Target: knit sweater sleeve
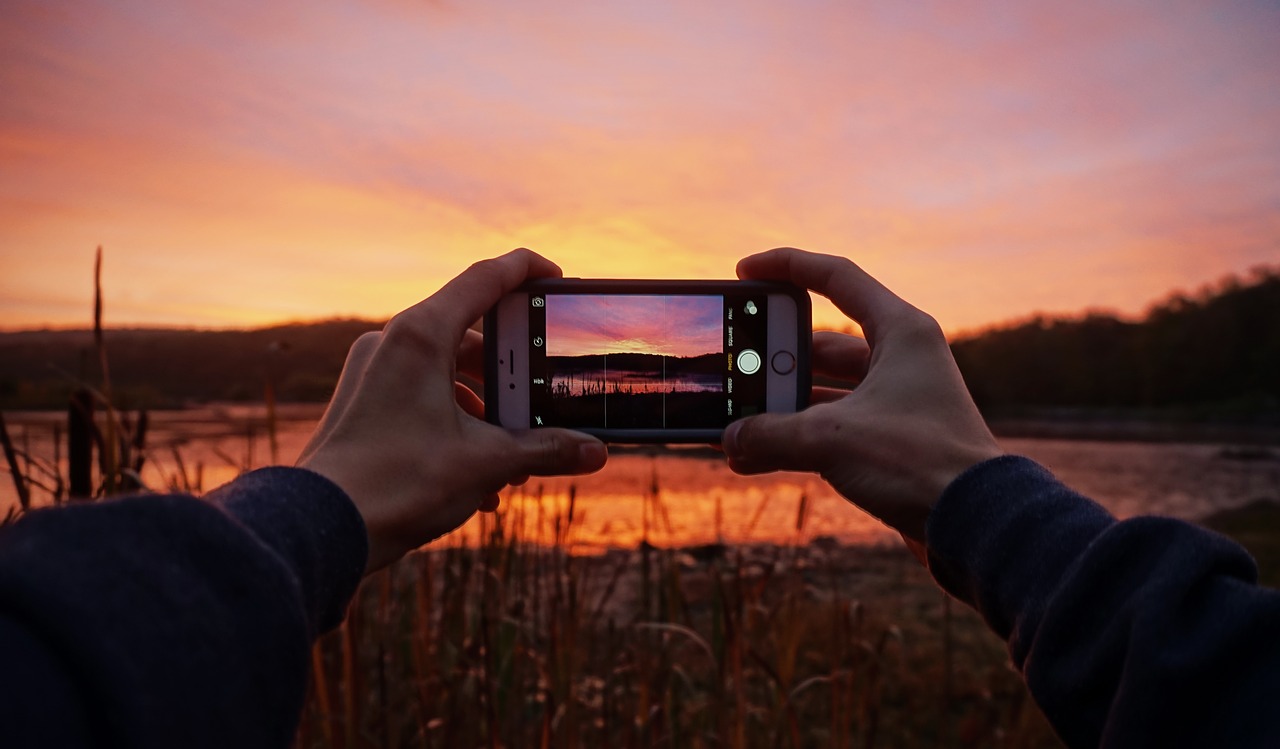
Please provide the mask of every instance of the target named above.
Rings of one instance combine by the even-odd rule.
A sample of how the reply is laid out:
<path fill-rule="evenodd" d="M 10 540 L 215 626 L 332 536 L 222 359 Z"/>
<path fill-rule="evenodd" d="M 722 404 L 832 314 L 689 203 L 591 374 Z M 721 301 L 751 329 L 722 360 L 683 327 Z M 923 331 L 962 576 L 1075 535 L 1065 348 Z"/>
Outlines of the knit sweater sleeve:
<path fill-rule="evenodd" d="M 1218 534 L 1179 520 L 1147 516 L 1117 522 L 1106 510 L 1057 481 L 1048 471 L 1026 458 L 1008 456 L 981 463 L 955 479 L 932 510 L 926 531 L 931 573 L 945 590 L 976 608 L 995 632 L 1007 640 L 1013 663 L 1023 672 L 1031 693 L 1062 738 L 1070 747 L 1280 746 L 1280 712 L 1274 708 L 1280 693 L 1280 592 L 1258 586 L 1255 562 L 1241 546 Z"/>
<path fill-rule="evenodd" d="M 368 548 L 362 520 L 346 495 L 329 480 L 303 469 L 269 468 L 247 474 L 202 499 L 181 495 L 146 495 L 32 512 L 0 531 L 0 713 L 6 746 L 286 747 L 291 744 L 304 698 L 311 642 L 317 634 L 338 624 L 363 572 Z"/>

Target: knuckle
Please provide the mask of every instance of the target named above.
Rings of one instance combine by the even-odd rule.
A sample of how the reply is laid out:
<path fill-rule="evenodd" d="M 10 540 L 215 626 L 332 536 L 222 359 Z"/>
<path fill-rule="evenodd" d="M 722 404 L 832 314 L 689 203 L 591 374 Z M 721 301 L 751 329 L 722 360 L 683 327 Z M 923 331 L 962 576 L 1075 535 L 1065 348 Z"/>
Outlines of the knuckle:
<path fill-rule="evenodd" d="M 371 331 L 362 334 L 354 341 L 349 351 L 349 356 L 361 356 L 366 355 L 376 349 L 382 337 L 382 333 L 377 331 Z"/>
<path fill-rule="evenodd" d="M 432 355 L 442 355 L 449 353 L 447 343 L 443 339 L 439 327 L 427 329 L 402 315 L 397 315 L 386 326 L 381 334 L 389 345 L 398 348 L 406 348 Z"/>
<path fill-rule="evenodd" d="M 864 274 L 860 267 L 852 260 L 843 256 L 825 256 L 822 266 L 821 288 L 831 291 L 838 289 L 850 289 L 857 288 L 857 284 Z"/>
<path fill-rule="evenodd" d="M 467 268 L 467 273 L 471 274 L 491 272 L 492 267 L 499 262 L 499 258 L 485 258 L 474 262 Z"/>
<path fill-rule="evenodd" d="M 934 317 L 916 308 L 907 306 L 900 315 L 895 324 L 895 329 L 898 335 L 913 345 L 924 346 L 931 346 L 941 344 L 946 345 L 945 335 L 940 325 Z"/>
<path fill-rule="evenodd" d="M 826 256 L 829 258 L 828 263 L 833 273 L 844 275 L 861 271 L 861 268 L 851 259 L 842 255 L 835 255 L 831 256 Z"/>
<path fill-rule="evenodd" d="M 521 251 L 518 250 L 498 258 L 490 258 L 474 262 L 467 270 L 467 274 L 477 276 L 484 282 L 488 284 L 499 284 L 505 276 L 504 269 L 509 262 L 508 258 L 518 258 Z"/>
<path fill-rule="evenodd" d="M 540 464 L 546 467 L 553 467 L 562 462 L 567 451 L 568 443 L 560 434 L 543 434 L 539 436 L 537 455 Z"/>

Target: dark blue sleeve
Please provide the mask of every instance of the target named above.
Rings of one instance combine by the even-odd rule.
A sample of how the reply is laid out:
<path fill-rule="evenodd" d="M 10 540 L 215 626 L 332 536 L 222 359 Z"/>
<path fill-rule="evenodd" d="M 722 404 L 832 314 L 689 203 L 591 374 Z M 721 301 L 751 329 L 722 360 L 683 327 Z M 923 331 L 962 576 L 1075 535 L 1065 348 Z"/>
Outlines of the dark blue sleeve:
<path fill-rule="evenodd" d="M 342 490 L 322 476 L 301 469 L 272 468 L 251 472 L 200 500 L 187 496 L 140 496 L 33 512 L 0 531 L 0 735 L 4 746 L 290 747 L 304 699 L 312 638 L 339 623 L 361 577 L 367 557 L 367 540 L 360 516 Z"/>
<path fill-rule="evenodd" d="M 975 607 L 996 633 L 1007 639 L 1013 663 L 1023 672 L 1030 691 L 1064 741 L 1071 747 L 1280 747 L 1280 592 L 1258 586 L 1255 563 L 1244 549 L 1225 537 L 1182 521 L 1148 516 L 1118 522 L 1104 509 L 1058 482 L 1050 473 L 1029 459 L 1009 456 L 981 463 L 955 479 L 936 504 L 926 525 L 930 570 L 945 590 Z"/>

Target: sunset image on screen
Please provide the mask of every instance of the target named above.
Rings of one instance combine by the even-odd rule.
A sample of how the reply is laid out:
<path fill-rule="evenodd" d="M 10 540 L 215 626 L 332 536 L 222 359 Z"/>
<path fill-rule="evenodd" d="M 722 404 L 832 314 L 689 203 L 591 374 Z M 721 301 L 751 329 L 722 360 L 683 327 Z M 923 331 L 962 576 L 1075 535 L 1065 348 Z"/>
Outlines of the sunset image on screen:
<path fill-rule="evenodd" d="M 547 335 L 547 352 L 549 356 L 574 356 L 615 353 L 655 354 L 676 357 L 694 357 L 709 353 L 719 353 L 723 347 L 723 298 L 719 296 L 553 294 L 548 297 L 546 309 Z"/>
<path fill-rule="evenodd" d="M 546 300 L 546 352 L 555 425 L 608 428 L 671 428 L 712 427 L 724 420 L 723 393 L 726 361 L 723 355 L 723 298 L 719 296 L 548 294 Z"/>

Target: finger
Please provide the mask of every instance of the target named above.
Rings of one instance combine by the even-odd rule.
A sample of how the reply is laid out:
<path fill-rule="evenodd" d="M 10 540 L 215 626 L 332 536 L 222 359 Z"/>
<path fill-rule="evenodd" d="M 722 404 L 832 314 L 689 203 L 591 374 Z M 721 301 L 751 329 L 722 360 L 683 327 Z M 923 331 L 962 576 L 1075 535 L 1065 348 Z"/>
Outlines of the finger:
<path fill-rule="evenodd" d="M 497 494 L 492 494 L 487 496 L 481 500 L 477 508 L 478 511 L 483 512 L 494 512 L 500 507 L 500 496 Z"/>
<path fill-rule="evenodd" d="M 462 409 L 469 415 L 480 420 L 484 420 L 485 416 L 485 409 L 483 401 L 477 394 L 464 384 L 459 382 L 454 382 L 455 400 Z"/>
<path fill-rule="evenodd" d="M 484 340 L 481 333 L 473 329 L 467 329 L 458 350 L 456 366 L 458 374 L 464 375 L 479 381 L 483 381 L 484 359 Z"/>
<path fill-rule="evenodd" d="M 811 388 L 810 401 L 811 405 L 834 402 L 848 396 L 852 391 L 847 389 L 817 386 Z"/>
<path fill-rule="evenodd" d="M 347 407 L 359 389 L 360 383 L 381 341 L 382 333 L 375 331 L 364 333 L 353 342 L 343 366 L 334 394 L 330 400 L 329 408 L 340 413 Z"/>
<path fill-rule="evenodd" d="M 559 277 L 563 274 L 557 265 L 533 252 L 522 247 L 500 257 L 476 262 L 433 295 L 398 315 L 406 323 L 423 331 L 435 329 L 446 331 L 454 337 L 454 349 L 460 344 L 467 328 L 478 319 L 503 296 L 531 278 Z"/>
<path fill-rule="evenodd" d="M 607 459 L 607 450 L 602 442 L 591 436 L 569 430 L 548 428 L 509 433 L 514 443 L 508 463 L 513 476 L 528 475 L 548 476 L 592 473 L 602 468 Z"/>
<path fill-rule="evenodd" d="M 332 425 L 346 411 L 359 389 L 373 356 L 381 340 L 381 332 L 366 332 L 357 338 L 350 348 L 334 392 L 326 408 L 320 427 L 322 429 Z"/>
<path fill-rule="evenodd" d="M 853 382 L 861 381 L 866 375 L 870 359 L 870 347 L 863 338 L 830 331 L 819 331 L 814 333 L 811 355 L 813 373 Z"/>
<path fill-rule="evenodd" d="M 863 325 L 870 338 L 874 336 L 870 329 L 888 324 L 898 315 L 913 308 L 847 258 L 811 253 L 792 248 L 778 248 L 744 258 L 738 263 L 737 272 L 741 279 L 769 279 L 789 281 L 827 297 L 846 315 Z"/>
<path fill-rule="evenodd" d="M 790 414 L 763 414 L 738 420 L 730 424 L 723 434 L 722 444 L 732 470 L 744 474 L 764 473 L 779 470 L 820 471 L 825 463 L 825 454 L 834 447 L 830 440 L 824 442 L 818 439 L 822 430 L 816 428 L 814 414 L 830 406 L 818 405 L 803 412 Z"/>
<path fill-rule="evenodd" d="M 358 337 L 353 343 L 346 359 L 335 390 L 314 433 L 298 459 L 299 463 L 307 458 L 322 444 L 328 433 L 337 424 L 352 402 L 359 389 L 374 353 L 381 340 L 381 332 L 367 332 Z"/>

